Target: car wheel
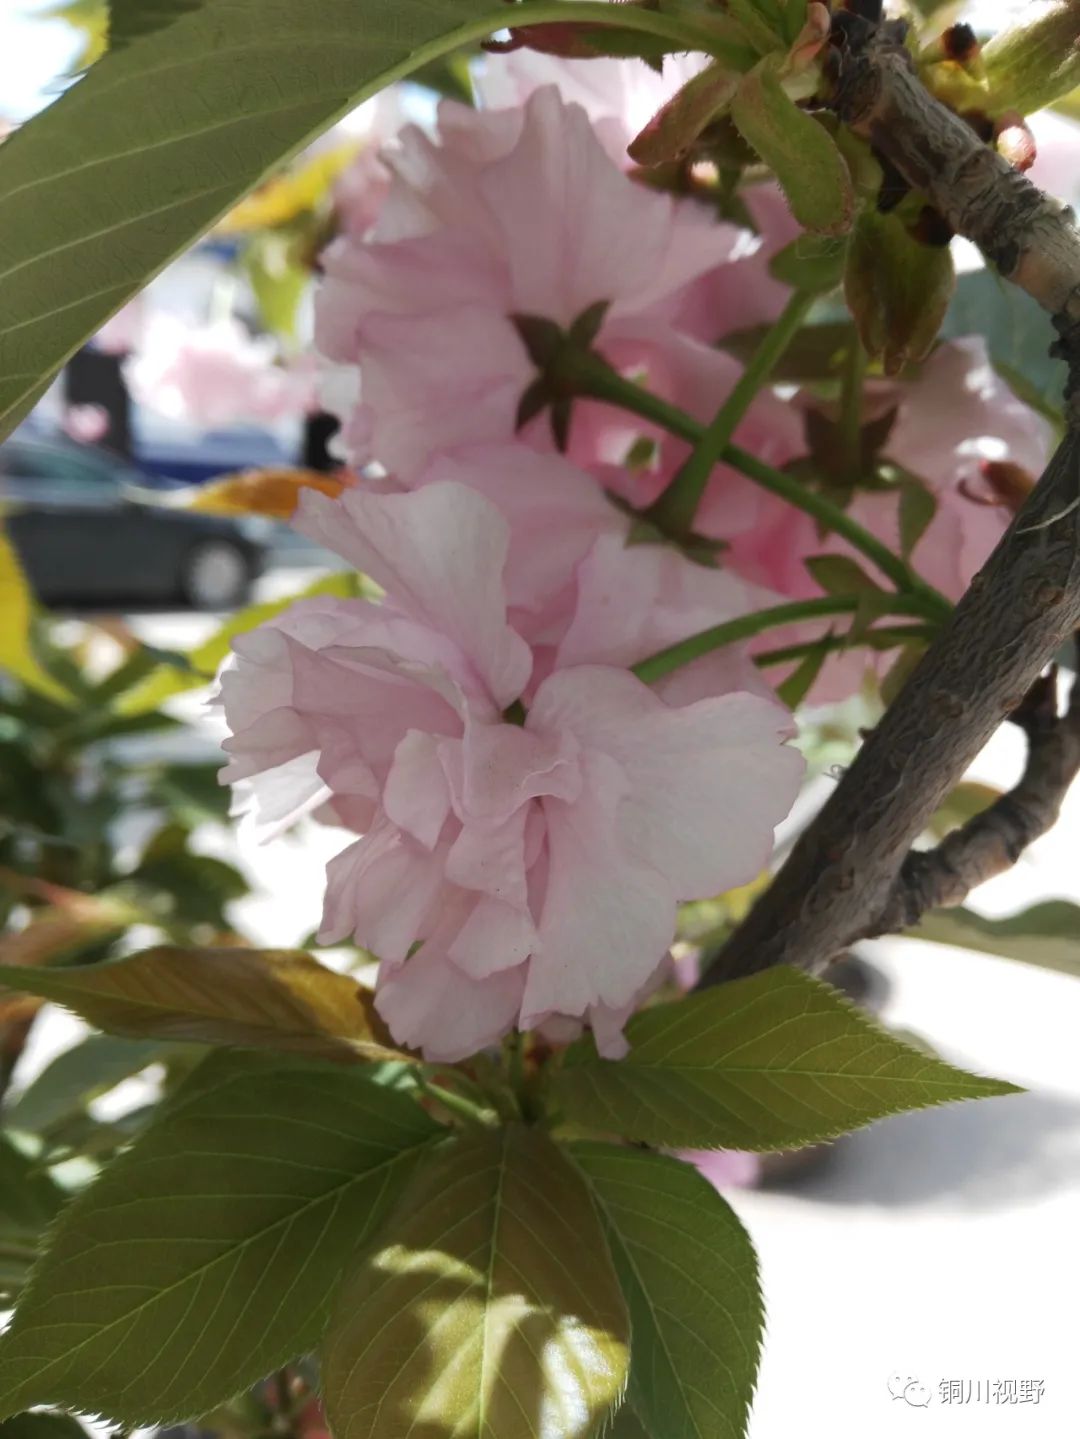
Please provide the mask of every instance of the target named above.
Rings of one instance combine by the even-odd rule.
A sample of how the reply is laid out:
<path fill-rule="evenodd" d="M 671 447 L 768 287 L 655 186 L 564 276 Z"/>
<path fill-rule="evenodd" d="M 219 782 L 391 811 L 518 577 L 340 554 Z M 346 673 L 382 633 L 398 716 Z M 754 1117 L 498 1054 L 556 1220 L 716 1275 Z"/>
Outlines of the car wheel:
<path fill-rule="evenodd" d="M 195 608 L 213 610 L 234 608 L 248 599 L 251 585 L 251 571 L 247 557 L 242 549 L 226 540 L 215 539 L 202 542 L 189 551 L 183 563 L 179 585 L 184 598 Z"/>

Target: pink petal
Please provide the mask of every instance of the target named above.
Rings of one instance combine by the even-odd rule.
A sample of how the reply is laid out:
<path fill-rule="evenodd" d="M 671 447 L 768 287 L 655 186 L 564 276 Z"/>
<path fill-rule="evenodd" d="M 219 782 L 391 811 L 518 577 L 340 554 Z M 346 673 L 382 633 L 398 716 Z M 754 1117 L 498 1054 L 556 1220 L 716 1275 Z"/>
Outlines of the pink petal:
<path fill-rule="evenodd" d="M 625 849 L 666 878 L 678 900 L 705 898 L 749 881 L 764 867 L 772 848 L 774 827 L 786 816 L 797 793 L 805 767 L 801 755 L 782 744 L 792 734 L 791 716 L 778 704 L 739 692 L 671 709 L 628 672 L 596 667 L 556 672 L 539 689 L 529 715 L 530 728 L 569 730 L 587 751 L 599 751 L 620 765 L 629 786 L 620 806 L 619 827 Z"/>
<path fill-rule="evenodd" d="M 377 495 L 350 488 L 336 501 L 308 490 L 302 496 L 298 529 L 312 537 L 328 543 L 391 594 L 396 608 L 454 640 L 473 665 L 501 710 L 521 694 L 533 664 L 527 644 L 506 624 L 506 604 L 502 578 L 509 545 L 508 525 L 489 502 L 462 484 L 433 484 L 413 494 Z"/>

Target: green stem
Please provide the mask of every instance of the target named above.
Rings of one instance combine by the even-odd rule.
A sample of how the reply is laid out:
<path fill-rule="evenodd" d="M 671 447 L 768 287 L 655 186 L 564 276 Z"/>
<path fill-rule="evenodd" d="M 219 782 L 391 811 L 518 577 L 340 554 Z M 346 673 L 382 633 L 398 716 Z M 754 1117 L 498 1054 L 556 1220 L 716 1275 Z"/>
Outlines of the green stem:
<path fill-rule="evenodd" d="M 637 677 L 647 684 L 654 683 L 668 674 L 702 656 L 736 642 L 750 638 L 769 629 L 799 621 L 857 613 L 863 596 L 825 596 L 820 598 L 795 601 L 735 618 L 695 634 L 652 655 L 632 667 Z M 889 601 L 892 613 L 927 618 L 926 603 L 921 597 L 898 595 Z"/>
<path fill-rule="evenodd" d="M 849 636 L 841 634 L 823 636 L 815 640 L 762 652 L 753 657 L 756 665 L 761 668 L 797 661 L 823 649 L 829 652 L 842 651 L 850 646 Z M 931 628 L 921 625 L 882 627 L 868 631 L 862 643 L 875 650 L 894 648 L 913 641 L 928 642 L 935 634 Z"/>
<path fill-rule="evenodd" d="M 734 387 L 710 424 L 701 434 L 691 455 L 656 502 L 644 516 L 669 533 L 684 534 L 689 532 L 711 474 L 748 410 L 801 326 L 816 297 L 812 292 L 795 290 L 789 299 L 782 313 L 759 344 Z"/>
<path fill-rule="evenodd" d="M 795 478 L 768 465 L 734 444 L 727 444 L 719 455 L 719 459 L 812 517 L 824 527 L 836 533 L 864 555 L 905 594 L 920 596 L 928 611 L 933 610 L 935 618 L 946 618 L 953 610 L 946 597 L 919 578 L 905 561 L 839 507 Z M 696 445 L 704 434 L 704 427 L 687 413 L 617 373 L 596 355 L 581 354 L 565 358 L 560 377 L 578 393 L 615 405 L 637 415 Z"/>
<path fill-rule="evenodd" d="M 443 1106 L 446 1110 L 464 1120 L 472 1127 L 490 1128 L 496 1122 L 498 1117 L 495 1111 L 480 1107 L 461 1095 L 437 1085 L 418 1072 L 414 1076 L 418 1089 L 430 1099 Z"/>
<path fill-rule="evenodd" d="M 846 354 L 842 379 L 840 425 L 842 451 L 849 478 L 854 481 L 858 479 L 862 468 L 862 454 L 861 435 L 863 419 L 863 394 L 867 363 L 867 356 L 854 324 L 851 330 L 851 341 Z"/>

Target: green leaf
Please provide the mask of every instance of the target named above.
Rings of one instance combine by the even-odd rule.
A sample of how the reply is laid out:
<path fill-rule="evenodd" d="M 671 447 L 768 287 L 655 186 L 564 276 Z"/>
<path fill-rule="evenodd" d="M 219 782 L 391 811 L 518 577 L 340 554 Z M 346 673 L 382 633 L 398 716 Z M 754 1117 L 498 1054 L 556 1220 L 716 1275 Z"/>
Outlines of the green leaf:
<path fill-rule="evenodd" d="M 937 500 L 927 486 L 913 476 L 901 480 L 898 516 L 902 557 L 908 560 L 932 521 L 937 511 Z"/>
<path fill-rule="evenodd" d="M 994 113 L 1013 110 L 1025 116 L 1067 95 L 1080 84 L 1080 4 L 1075 0 L 1058 0 L 1047 3 L 1026 6 L 1024 19 L 1000 32 L 982 50 Z"/>
<path fill-rule="evenodd" d="M 91 1035 L 56 1057 L 13 1102 L 4 1107 L 4 1121 L 7 1126 L 38 1134 L 83 1109 L 89 1102 L 142 1070 L 161 1057 L 163 1046 L 159 1041 L 121 1039 L 105 1035 Z"/>
<path fill-rule="evenodd" d="M 0 1136 L 0 1228 L 5 1235 L 22 1234 L 33 1237 L 55 1219 L 66 1197 L 65 1193 L 36 1161 L 8 1139 Z"/>
<path fill-rule="evenodd" d="M 135 1426 L 198 1416 L 317 1344 L 343 1265 L 379 1226 L 422 1153 L 444 1133 L 414 1102 L 349 1070 L 285 1060 L 253 1068 L 218 1055 L 195 1074 L 157 1121 L 66 1209 L 0 1343 L 0 1413 L 11 1414 L 33 1404 L 50 1403 Z"/>
<path fill-rule="evenodd" d="M 713 61 L 705 70 L 694 76 L 667 101 L 629 145 L 628 153 L 637 164 L 648 166 L 670 163 L 683 157 L 711 122 L 727 111 L 740 82 L 739 74 Z"/>
<path fill-rule="evenodd" d="M 1062 899 L 1038 904 L 1020 913 L 1000 919 L 990 919 L 966 908 L 937 911 L 927 915 L 908 933 L 910 937 L 975 950 L 1032 965 L 1080 977 L 1080 907 Z"/>
<path fill-rule="evenodd" d="M 66 1414 L 46 1412 L 27 1412 L 0 1422 L 0 1439 L 88 1439 L 87 1432 L 75 1418 Z"/>
<path fill-rule="evenodd" d="M 81 80 L 0 147 L 0 317 L 0 436 L 9 431 L 43 384 L 109 316 L 275 168 L 366 97 L 443 55 L 493 34 L 511 18 L 501 0 L 193 0 L 186 8 L 161 0 L 122 0 L 116 32 L 120 40 Z M 709 38 L 703 27 L 629 6 L 620 26 L 656 35 L 673 48 L 692 48 Z M 542 1 L 531 5 L 531 22 L 584 19 L 614 24 L 611 5 Z"/>
<path fill-rule="evenodd" d="M 979 335 L 985 338 L 994 367 L 1021 399 L 1060 421 L 1061 396 L 1068 375 L 1065 361 L 1052 356 L 1047 343 L 1046 314 L 1034 299 L 1017 286 L 1005 282 L 995 271 L 983 269 L 960 275 L 955 294 L 942 327 L 943 339 Z"/>
<path fill-rule="evenodd" d="M 617 1062 L 598 1059 L 590 1041 L 573 1045 L 555 1082 L 556 1097 L 569 1120 L 631 1139 L 666 1146 L 760 1150 L 792 1148 L 834 1137 L 889 1114 L 957 1100 L 1016 1092 L 1014 1085 L 969 1074 L 910 1050 L 870 1022 L 832 987 L 793 969 L 779 967 L 638 1013 L 627 1026 L 630 1055 Z"/>
<path fill-rule="evenodd" d="M 807 229 L 829 234 L 840 234 L 850 227 L 854 206 L 854 193 L 847 165 L 828 131 L 806 111 L 800 109 L 784 90 L 778 73 L 781 57 L 770 54 L 742 79 L 732 104 L 732 116 L 740 133 L 775 173 L 796 219 Z"/>
<path fill-rule="evenodd" d="M 603 1439 L 660 1439 L 660 1435 L 652 1435 L 645 1428 L 632 1406 L 631 1402 L 627 1401 L 621 1405 L 610 1424 L 603 1431 Z"/>
<path fill-rule="evenodd" d="M 805 655 L 791 674 L 776 687 L 777 696 L 788 708 L 794 711 L 807 697 L 820 674 L 831 652 L 827 641 L 831 636 L 831 631 L 823 642 L 816 646 Z"/>
<path fill-rule="evenodd" d="M 51 969 L 0 965 L 0 983 L 65 1005 L 96 1026 L 112 1034 L 290 1051 L 337 1060 L 402 1058 L 375 1011 L 371 995 L 353 979 L 330 970 L 304 953 L 236 948 L 190 950 L 162 946 L 101 964 Z"/>
<path fill-rule="evenodd" d="M 804 564 L 811 576 L 826 593 L 832 595 L 887 595 L 883 588 L 873 581 L 856 561 L 849 557 L 838 555 L 818 555 L 805 559 Z"/>
<path fill-rule="evenodd" d="M 764 1316 L 753 1244 L 731 1207 L 692 1166 L 647 1151 L 604 1144 L 572 1145 L 571 1155 L 584 1172 L 606 1230 L 617 1273 L 630 1310 L 632 1337 L 629 1402 L 647 1430 L 666 1439 L 742 1439 L 756 1376 Z"/>
<path fill-rule="evenodd" d="M 874 208 L 862 210 L 851 236 L 844 275 L 845 298 L 856 323 L 861 340 L 871 358 L 881 358 L 886 374 L 897 374 L 906 363 L 926 357 L 939 332 L 956 285 L 950 248 L 927 245 L 916 239 L 896 213 L 881 215 Z"/>
<path fill-rule="evenodd" d="M 322 1369 L 327 1414 L 336 1439 L 386 1439 L 390 1436 L 475 1436 L 479 1439 L 535 1439 L 547 1433 L 562 1439 L 590 1439 L 623 1394 L 626 1377 L 630 1324 L 602 1230 L 582 1176 L 541 1131 L 517 1125 L 463 1138 L 422 1170 L 403 1201 L 382 1247 L 367 1256 L 340 1292 L 326 1341 Z"/>
<path fill-rule="evenodd" d="M 109 22 L 108 28 L 109 48 L 114 50 L 134 39 L 165 28 L 183 15 L 199 10 L 208 0 L 108 0 Z"/>
<path fill-rule="evenodd" d="M 826 293 L 837 288 L 843 280 L 847 251 L 847 242 L 830 236 L 801 235 L 780 250 L 769 262 L 769 270 L 773 277 L 796 289 Z"/>

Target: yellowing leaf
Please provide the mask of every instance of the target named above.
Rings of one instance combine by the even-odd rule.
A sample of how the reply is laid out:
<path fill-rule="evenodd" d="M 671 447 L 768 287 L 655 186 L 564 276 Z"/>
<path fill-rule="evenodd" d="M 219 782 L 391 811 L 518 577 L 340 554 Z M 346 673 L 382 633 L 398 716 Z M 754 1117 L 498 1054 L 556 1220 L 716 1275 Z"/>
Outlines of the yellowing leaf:
<path fill-rule="evenodd" d="M 293 516 L 302 491 L 309 488 L 336 499 L 347 485 L 343 479 L 315 471 L 298 468 L 277 469 L 269 468 L 242 471 L 228 474 L 208 484 L 194 488 L 184 507 L 201 512 L 226 515 L 253 514 L 286 520 Z"/>
<path fill-rule="evenodd" d="M 743 137 L 775 173 L 796 219 L 807 229 L 832 235 L 849 229 L 854 207 L 853 187 L 846 162 L 827 130 L 807 112 L 799 108 L 785 91 L 780 77 L 781 55 L 769 55 L 742 78 L 731 107 L 732 118 Z"/>
<path fill-rule="evenodd" d="M 367 1255 L 342 1287 L 327 1332 L 321 1371 L 327 1412 L 336 1439 L 388 1439 L 392 1436 L 459 1436 L 463 1439 L 592 1439 L 623 1394 L 628 1364 L 629 1319 L 601 1225 L 582 1176 L 557 1146 L 539 1130 L 516 1125 L 464 1138 L 424 1167 L 403 1197 L 382 1246 Z"/>
<path fill-rule="evenodd" d="M 326 195 L 334 181 L 358 154 L 362 146 L 353 140 L 328 148 L 271 178 L 238 204 L 217 227 L 219 233 L 231 234 L 282 225 L 317 207 Z"/>
<path fill-rule="evenodd" d="M 236 948 L 190 950 L 162 946 L 106 963 L 69 968 L 24 970 L 13 966 L 0 966 L 0 982 L 68 1007 L 103 1031 L 126 1037 L 167 1039 L 295 1052 L 318 1058 L 375 1060 L 404 1058 L 375 1011 L 371 995 L 353 979 L 330 970 L 304 953 Z"/>
<path fill-rule="evenodd" d="M 72 703 L 71 695 L 44 670 L 34 655 L 30 640 L 34 603 L 22 567 L 14 548 L 7 536 L 0 529 L 0 673 L 5 671 L 34 691 L 63 703 Z"/>

